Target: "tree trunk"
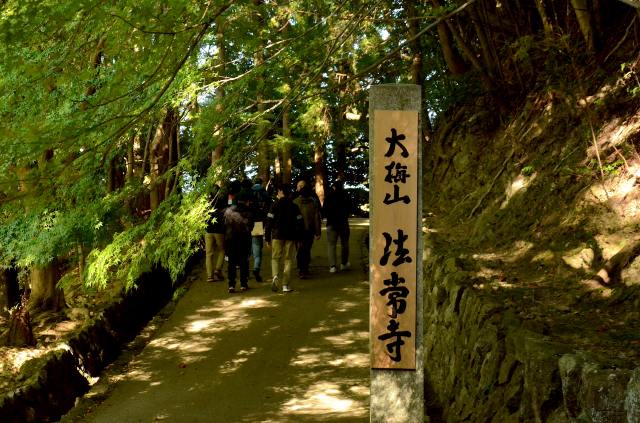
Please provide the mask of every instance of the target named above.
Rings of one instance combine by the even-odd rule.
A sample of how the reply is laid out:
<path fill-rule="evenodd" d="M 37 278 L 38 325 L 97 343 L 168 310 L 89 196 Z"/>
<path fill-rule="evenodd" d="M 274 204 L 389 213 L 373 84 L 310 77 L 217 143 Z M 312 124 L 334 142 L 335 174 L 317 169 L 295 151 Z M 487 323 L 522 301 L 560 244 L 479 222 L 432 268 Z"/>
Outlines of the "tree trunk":
<path fill-rule="evenodd" d="M 103 51 L 105 46 L 106 41 L 106 37 L 103 35 L 98 39 L 95 51 L 91 58 L 91 62 L 94 69 L 98 69 L 100 67 L 104 55 Z M 85 96 L 88 98 L 95 94 L 97 90 L 96 86 L 94 84 L 90 84 L 86 89 Z M 88 109 L 89 105 L 88 100 L 83 100 L 80 105 L 80 110 L 84 111 Z"/>
<path fill-rule="evenodd" d="M 270 161 L 271 163 L 269 144 L 267 140 L 268 126 L 269 125 L 266 121 L 265 113 L 266 107 L 263 101 L 263 95 L 262 91 L 264 84 L 264 78 L 260 74 L 257 78 L 259 87 L 257 98 L 257 113 L 258 121 L 255 134 L 255 139 L 258 149 L 257 153 L 258 171 L 258 176 L 264 181 L 268 181 L 270 177 Z M 263 62 L 263 57 L 261 52 L 256 53 L 256 66 L 260 66 Z"/>
<path fill-rule="evenodd" d="M 501 111 L 504 111 L 505 107 L 501 94 L 496 91 L 494 82 L 486 70 L 478 60 L 475 53 L 467 42 L 463 38 L 451 21 L 452 20 L 447 20 L 446 22 L 454 38 L 456 43 L 469 61 L 477 71 L 486 91 L 493 99 L 499 107 Z"/>
<path fill-rule="evenodd" d="M 160 174 L 160 160 L 159 153 L 157 150 L 161 144 L 164 137 L 163 125 L 161 124 L 157 126 L 155 135 L 150 148 L 150 170 L 149 175 L 150 179 L 149 190 L 150 207 L 151 211 L 156 210 L 160 202 L 159 189 L 159 183 L 158 179 Z"/>
<path fill-rule="evenodd" d="M 268 181 L 270 176 L 270 165 L 271 161 L 270 154 L 270 149 L 267 140 L 267 136 L 269 124 L 266 120 L 265 112 L 267 107 L 264 105 L 265 79 L 263 74 L 264 56 L 263 48 L 264 46 L 264 40 L 260 39 L 254 57 L 254 67 L 257 68 L 256 75 L 257 95 L 256 99 L 257 103 L 257 125 L 255 134 L 258 150 L 257 163 L 258 161 L 258 176 L 264 181 Z M 253 3 L 256 8 L 256 19 L 259 24 L 258 31 L 265 26 L 265 18 L 261 10 L 263 0 L 253 0 Z"/>
<path fill-rule="evenodd" d="M 134 176 L 134 168 L 135 170 L 134 163 L 135 157 L 134 150 L 134 146 L 139 143 L 139 135 L 137 134 L 132 136 L 129 143 L 127 147 L 127 153 L 126 182 L 129 183 L 133 181 Z"/>
<path fill-rule="evenodd" d="M 480 16 L 479 9 L 479 4 L 470 6 L 469 13 L 478 39 L 480 43 L 483 61 L 489 75 L 494 79 L 498 76 L 501 76 L 499 72 L 499 65 L 495 51 L 486 30 L 487 25 Z"/>
<path fill-rule="evenodd" d="M 218 50 L 218 66 L 222 75 L 224 75 L 226 70 L 226 48 L 224 40 L 223 25 L 223 20 L 218 18 L 216 28 L 216 46 Z M 211 165 L 213 166 L 223 155 L 225 146 L 224 137 L 224 128 L 219 127 L 214 130 L 213 137 L 217 140 L 216 145 L 211 154 Z M 224 103 L 225 91 L 224 86 L 220 85 L 216 90 L 216 112 L 220 115 L 224 115 Z"/>
<path fill-rule="evenodd" d="M 178 117 L 177 114 L 173 108 L 169 108 L 166 112 L 165 116 L 161 124 L 157 127 L 155 135 L 150 147 L 151 168 L 150 171 L 150 200 L 151 210 L 155 210 L 164 197 L 167 180 L 161 180 L 161 178 L 169 168 L 169 155 L 170 145 L 172 141 L 172 132 L 176 126 Z"/>
<path fill-rule="evenodd" d="M 179 117 L 176 112 L 171 123 L 167 141 L 168 143 L 167 172 L 169 171 L 165 185 L 164 198 L 167 198 L 172 193 L 177 181 L 176 167 L 178 160 L 177 156 L 178 152 L 178 144 L 179 140 L 178 135 L 179 131 L 178 131 L 180 123 L 179 121 Z"/>
<path fill-rule="evenodd" d="M 33 334 L 29 311 L 27 306 L 29 299 L 28 291 L 25 290 L 20 304 L 11 317 L 9 324 L 9 330 L 7 336 L 6 344 L 9 346 L 18 347 L 32 347 L 36 345 L 36 340 Z"/>
<path fill-rule="evenodd" d="M 28 307 L 30 311 L 37 310 L 45 310 L 58 311 L 66 306 L 64 298 L 64 294 L 62 290 L 57 288 L 56 285 L 59 278 L 58 263 L 56 259 L 52 262 L 44 266 L 34 266 L 31 268 L 30 283 L 31 290 Z"/>
<path fill-rule="evenodd" d="M 115 184 L 116 174 L 116 166 L 115 159 L 111 159 L 107 161 L 106 178 L 106 191 L 109 193 L 115 191 L 115 187 L 116 183 Z"/>
<path fill-rule="evenodd" d="M 335 165 L 336 177 L 344 181 L 346 180 L 347 160 L 347 149 L 346 140 L 344 135 L 345 117 L 344 100 L 343 102 L 344 92 L 342 92 L 340 96 L 341 100 L 337 106 L 337 109 L 332 119 L 333 123 L 332 127 L 333 131 L 333 137 L 335 141 L 334 145 L 335 151 Z"/>
<path fill-rule="evenodd" d="M 417 19 L 417 15 L 414 0 L 404 0 L 404 7 L 406 11 L 408 20 L 408 33 L 411 40 L 410 44 L 412 60 L 411 67 L 411 78 L 414 84 L 422 85 L 423 79 L 423 57 L 420 42 L 420 38 L 415 38 L 419 31 L 419 22 Z"/>
<path fill-rule="evenodd" d="M 336 175 L 339 180 L 345 181 L 347 177 L 346 173 L 347 165 L 347 153 L 346 143 L 342 134 L 337 134 L 335 135 L 341 139 L 336 143 L 335 149 L 336 151 Z M 342 125 L 337 125 L 339 130 L 341 130 Z"/>
<path fill-rule="evenodd" d="M 274 160 L 274 177 L 276 182 L 276 186 L 280 186 L 283 182 L 282 167 L 282 155 L 279 148 L 276 148 Z"/>
<path fill-rule="evenodd" d="M 48 264 L 43 266 L 32 266 L 30 270 L 30 286 L 31 292 L 29 299 L 28 306 L 29 310 L 47 310 L 58 311 L 65 306 L 63 291 L 56 288 L 56 284 L 59 278 L 57 257 Z M 53 157 L 54 153 L 52 149 L 44 151 L 38 163 L 38 170 L 42 175 L 46 175 L 49 170 L 49 162 Z M 35 189 L 31 187 L 24 187 L 28 191 Z"/>
<path fill-rule="evenodd" d="M 323 140 L 317 139 L 314 145 L 314 155 L 315 183 L 314 185 L 315 191 L 319 198 L 321 204 L 324 204 L 325 193 L 327 185 L 327 177 L 326 154 L 325 144 Z"/>
<path fill-rule="evenodd" d="M 468 67 L 461 56 L 456 49 L 453 41 L 451 32 L 448 26 L 444 21 L 437 24 L 437 30 L 440 44 L 443 54 L 445 62 L 452 75 L 457 76 L 464 74 L 468 69 Z M 431 0 L 434 7 L 440 7 L 440 0 Z"/>
<path fill-rule="evenodd" d="M 257 159 L 258 163 L 258 176 L 264 181 L 268 181 L 270 178 L 270 164 L 271 162 L 269 144 L 267 138 L 269 124 L 262 119 L 264 119 L 265 105 L 261 94 L 259 94 L 257 111 L 258 111 L 259 120 L 256 132 L 256 140 L 258 143 L 258 155 Z"/>
<path fill-rule="evenodd" d="M 283 136 L 286 140 L 282 150 L 282 178 L 284 183 L 292 183 L 292 169 L 291 138 L 291 128 L 289 123 L 290 115 L 290 106 L 287 101 L 283 106 L 282 124 L 283 126 Z M 265 185 L 268 181 L 264 180 Z"/>
<path fill-rule="evenodd" d="M 82 242 L 78 242 L 77 246 L 78 264 L 78 278 L 81 283 L 84 284 L 84 272 L 86 267 L 85 256 L 85 251 L 84 246 Z"/>
<path fill-rule="evenodd" d="M 17 305 L 20 299 L 19 296 L 19 286 L 16 273 L 14 269 L 7 269 L 3 270 L 0 270 L 0 315 L 6 318 L 9 316 L 9 309 Z"/>
<path fill-rule="evenodd" d="M 592 53 L 596 52 L 596 44 L 595 33 L 593 23 L 594 22 L 592 13 L 589 7 L 589 0 L 571 0 L 571 3 L 575 12 L 581 32 L 585 41 L 588 51 Z"/>
<path fill-rule="evenodd" d="M 408 22 L 408 38 L 413 40 L 410 44 L 412 57 L 411 74 L 413 83 L 422 87 L 424 84 L 423 59 L 423 52 L 421 47 L 420 38 L 416 37 L 419 32 L 418 18 L 413 0 L 404 0 L 404 4 L 407 12 Z M 432 132 L 432 127 L 428 115 L 428 111 L 426 107 L 427 102 L 422 99 L 423 108 L 421 112 L 423 125 L 422 130 L 422 139 L 426 141 L 431 138 Z M 421 89 L 423 96 L 425 91 Z"/>
<path fill-rule="evenodd" d="M 553 35 L 553 27 L 546 11 L 544 0 L 536 0 L 535 3 L 538 13 L 541 19 L 544 31 L 546 37 L 549 38 Z"/>

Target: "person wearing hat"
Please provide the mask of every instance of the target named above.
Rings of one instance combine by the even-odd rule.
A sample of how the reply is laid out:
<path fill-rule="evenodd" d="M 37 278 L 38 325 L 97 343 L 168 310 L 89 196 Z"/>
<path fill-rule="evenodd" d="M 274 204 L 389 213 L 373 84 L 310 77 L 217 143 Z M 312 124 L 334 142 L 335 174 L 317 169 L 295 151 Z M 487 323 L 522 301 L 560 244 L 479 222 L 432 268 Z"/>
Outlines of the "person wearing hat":
<path fill-rule="evenodd" d="M 234 197 L 237 204 L 233 204 L 226 208 L 224 214 L 225 236 L 225 251 L 228 261 L 228 289 L 230 294 L 235 292 L 237 269 L 239 267 L 240 279 L 240 290 L 245 292 L 248 288 L 249 260 L 251 252 L 251 233 L 254 223 L 249 203 L 251 199 L 250 193 L 241 191 Z"/>

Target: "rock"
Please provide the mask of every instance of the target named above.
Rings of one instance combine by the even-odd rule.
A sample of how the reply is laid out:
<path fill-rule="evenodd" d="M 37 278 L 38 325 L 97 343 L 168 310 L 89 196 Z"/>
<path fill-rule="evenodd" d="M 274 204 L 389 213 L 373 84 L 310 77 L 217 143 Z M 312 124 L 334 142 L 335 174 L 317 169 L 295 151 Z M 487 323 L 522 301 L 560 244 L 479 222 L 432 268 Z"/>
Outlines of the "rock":
<path fill-rule="evenodd" d="M 603 369 L 594 364 L 586 363 L 583 368 L 582 377 L 581 403 L 584 414 L 594 423 L 623 423 L 627 422 L 626 413 L 624 409 L 625 401 L 625 395 L 630 376 L 630 372 L 626 370 Z"/>
<path fill-rule="evenodd" d="M 579 269 L 586 270 L 591 269 L 595 255 L 593 250 L 590 248 L 578 248 L 567 253 L 566 255 L 562 256 L 562 259 L 566 264 L 574 269 Z"/>
<path fill-rule="evenodd" d="M 583 360 L 575 355 L 573 354 L 565 354 L 559 359 L 558 363 L 562 385 L 563 400 L 566 413 L 570 418 L 577 418 L 581 411 L 579 400 L 579 398 L 581 387 L 581 375 Z"/>
<path fill-rule="evenodd" d="M 627 386 L 627 389 L 624 407 L 628 423 L 640 423 L 640 366 L 633 371 L 630 381 Z"/>
<path fill-rule="evenodd" d="M 514 355 L 510 354 L 507 354 L 502 362 L 500 366 L 498 377 L 498 384 L 504 384 L 510 381 L 512 375 L 515 370 L 517 365 L 520 364 L 516 359 Z"/>
<path fill-rule="evenodd" d="M 65 312 L 69 319 L 74 320 L 84 321 L 89 320 L 90 316 L 89 315 L 89 310 L 86 308 L 76 307 L 72 307 L 74 308 L 68 308 Z"/>
<path fill-rule="evenodd" d="M 438 306 L 443 304 L 446 301 L 447 297 L 447 292 L 445 288 L 443 287 L 435 287 L 434 290 L 434 296 L 436 300 L 436 303 Z"/>

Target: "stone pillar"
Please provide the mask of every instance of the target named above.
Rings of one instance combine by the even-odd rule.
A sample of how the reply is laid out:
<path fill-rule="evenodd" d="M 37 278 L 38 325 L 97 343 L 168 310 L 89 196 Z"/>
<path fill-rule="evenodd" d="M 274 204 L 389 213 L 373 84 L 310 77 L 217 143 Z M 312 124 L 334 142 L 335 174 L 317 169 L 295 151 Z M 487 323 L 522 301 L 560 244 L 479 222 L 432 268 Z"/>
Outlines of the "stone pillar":
<path fill-rule="evenodd" d="M 386 244 L 395 250 L 397 244 L 390 244 L 378 233 L 374 233 L 374 222 L 378 223 L 382 217 L 376 218 L 376 213 L 388 213 L 391 209 L 380 207 L 380 193 L 391 192 L 390 197 L 398 196 L 404 186 L 397 182 L 401 189 L 395 191 L 391 188 L 398 188 L 380 179 L 380 173 L 391 167 L 381 166 L 380 158 L 391 151 L 375 152 L 374 140 L 380 140 L 381 134 L 376 134 L 376 127 L 381 133 L 380 122 L 376 122 L 376 113 L 380 119 L 388 120 L 391 115 L 388 111 L 417 112 L 417 133 L 412 147 L 416 153 L 418 162 L 415 174 L 411 174 L 412 182 L 418 181 L 415 196 L 405 207 L 417 207 L 415 233 L 406 234 L 415 244 L 415 251 L 411 251 L 412 263 L 407 266 L 389 269 L 411 269 L 415 274 L 415 295 L 412 299 L 415 303 L 415 331 L 413 339 L 406 338 L 407 343 L 415 341 L 415 369 L 410 369 L 400 366 L 396 368 L 383 368 L 376 356 L 380 354 L 380 347 L 376 344 L 377 354 L 373 346 L 378 340 L 378 333 L 370 333 L 370 346 L 372 354 L 370 409 L 370 421 L 377 423 L 408 423 L 425 421 L 424 398 L 423 302 L 422 261 L 422 168 L 421 146 L 422 140 L 420 127 L 421 87 L 417 85 L 403 84 L 386 84 L 371 87 L 369 101 L 370 169 L 370 213 L 371 223 L 369 236 L 370 242 L 370 271 L 371 291 L 370 314 L 374 328 L 373 317 L 382 315 L 379 302 L 374 306 L 374 296 L 379 295 L 380 280 L 388 277 L 387 269 L 380 271 L 378 264 L 382 262 L 381 257 L 373 257 L 374 249 Z M 393 160 L 397 163 L 403 160 L 396 147 L 393 156 L 389 155 L 387 161 Z M 374 169 L 374 157 L 378 157 L 378 161 Z M 415 114 L 408 113 L 415 123 Z M 378 287 L 374 287 L 374 279 Z M 392 367 L 396 364 L 390 361 Z"/>

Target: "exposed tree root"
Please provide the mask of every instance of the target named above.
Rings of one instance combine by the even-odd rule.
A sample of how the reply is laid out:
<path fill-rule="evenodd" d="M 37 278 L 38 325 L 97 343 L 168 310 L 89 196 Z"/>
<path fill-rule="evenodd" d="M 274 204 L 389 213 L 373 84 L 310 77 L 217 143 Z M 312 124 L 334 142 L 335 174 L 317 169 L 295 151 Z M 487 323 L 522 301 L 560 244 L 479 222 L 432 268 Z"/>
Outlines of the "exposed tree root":
<path fill-rule="evenodd" d="M 636 257 L 640 255 L 640 239 L 635 240 L 609 259 L 605 264 L 596 274 L 593 278 L 593 280 L 602 286 L 609 287 L 619 282 L 622 272 Z"/>

